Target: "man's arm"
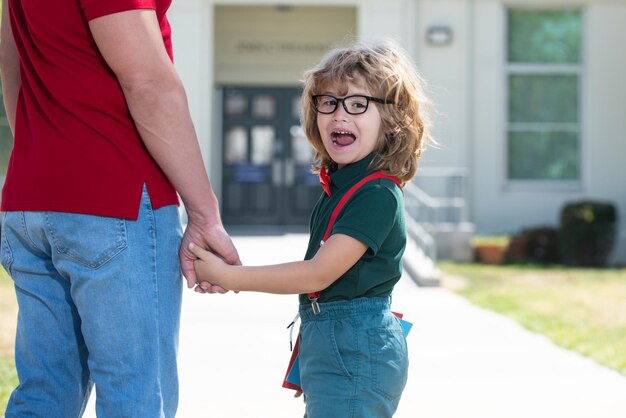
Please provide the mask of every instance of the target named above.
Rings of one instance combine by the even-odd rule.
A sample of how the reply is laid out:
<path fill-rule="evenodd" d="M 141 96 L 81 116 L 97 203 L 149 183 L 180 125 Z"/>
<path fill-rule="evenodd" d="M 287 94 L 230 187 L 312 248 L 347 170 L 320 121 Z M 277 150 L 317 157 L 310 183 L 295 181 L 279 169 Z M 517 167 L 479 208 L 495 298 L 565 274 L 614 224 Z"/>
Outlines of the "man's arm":
<path fill-rule="evenodd" d="M 89 22 L 90 29 L 101 53 L 118 78 L 137 128 L 148 150 L 178 191 L 185 205 L 189 220 L 181 248 L 181 265 L 189 287 L 194 287 L 196 280 L 193 265 L 194 256 L 188 251 L 188 244 L 192 242 L 217 254 L 231 264 L 240 264 L 239 257 L 221 222 L 217 200 L 213 192 L 204 166 L 195 131 L 189 112 L 186 95 L 180 79 L 165 49 L 155 11 L 148 8 L 117 13 L 97 18 Z"/>
<path fill-rule="evenodd" d="M 20 87 L 19 58 L 10 25 L 8 0 L 2 0 L 2 16 L 0 26 L 0 74 L 2 82 L 2 87 L 3 99 L 9 125 L 12 133 L 14 133 L 15 119 L 17 100 Z"/>

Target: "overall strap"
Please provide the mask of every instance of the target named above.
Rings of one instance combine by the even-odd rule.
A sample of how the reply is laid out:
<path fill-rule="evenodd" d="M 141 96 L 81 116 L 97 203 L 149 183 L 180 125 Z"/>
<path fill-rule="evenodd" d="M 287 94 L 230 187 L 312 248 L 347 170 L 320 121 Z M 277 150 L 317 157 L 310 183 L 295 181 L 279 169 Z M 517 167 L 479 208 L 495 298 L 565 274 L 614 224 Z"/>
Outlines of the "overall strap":
<path fill-rule="evenodd" d="M 324 245 L 327 240 L 330 236 L 333 225 L 339 214 L 352 195 L 364 185 L 369 182 L 378 179 L 385 178 L 392 181 L 402 188 L 401 183 L 396 177 L 387 175 L 381 171 L 377 171 L 363 178 L 349 189 L 342 197 L 339 201 L 331 214 L 325 233 L 320 243 L 320 247 Z M 319 312 L 319 307 L 317 304 L 317 299 L 321 296 L 321 291 L 309 293 L 308 296 L 314 306 L 313 310 Z"/>

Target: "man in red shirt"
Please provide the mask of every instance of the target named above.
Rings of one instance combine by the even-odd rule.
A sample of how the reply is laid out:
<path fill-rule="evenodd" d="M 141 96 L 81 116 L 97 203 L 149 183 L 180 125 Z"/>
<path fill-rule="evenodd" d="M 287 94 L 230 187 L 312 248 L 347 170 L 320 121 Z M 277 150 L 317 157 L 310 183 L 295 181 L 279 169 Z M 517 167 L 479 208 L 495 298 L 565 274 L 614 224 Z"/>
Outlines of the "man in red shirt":
<path fill-rule="evenodd" d="M 0 68 L 6 113 L 15 139 L 2 196 L 3 221 L 0 260 L 14 281 L 19 306 L 16 357 L 19 385 L 11 396 L 5 416 L 74 417 L 81 415 L 94 382 L 97 388 L 98 416 L 174 417 L 178 399 L 176 357 L 181 297 L 180 267 L 190 288 L 196 284 L 192 255 L 186 249 L 191 241 L 220 255 L 230 263 L 239 264 L 237 252 L 223 227 L 215 195 L 210 186 L 187 105 L 185 92 L 172 63 L 170 27 L 165 14 L 172 0 L 3 0 L 0 51 Z M 183 198 L 189 223 L 181 240 L 177 193 Z"/>

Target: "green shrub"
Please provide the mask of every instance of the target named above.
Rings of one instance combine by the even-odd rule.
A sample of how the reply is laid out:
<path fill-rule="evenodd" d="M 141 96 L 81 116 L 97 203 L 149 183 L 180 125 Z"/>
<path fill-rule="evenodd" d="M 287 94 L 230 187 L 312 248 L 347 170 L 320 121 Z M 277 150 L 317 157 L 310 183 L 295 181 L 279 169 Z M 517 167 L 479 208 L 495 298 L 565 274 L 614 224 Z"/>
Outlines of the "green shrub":
<path fill-rule="evenodd" d="M 506 249 L 505 258 L 506 263 L 523 263 L 528 261 L 527 253 L 528 251 L 528 237 L 522 232 L 512 235 Z"/>
<path fill-rule="evenodd" d="M 538 226 L 536 227 L 526 228 L 511 237 L 507 250 L 506 257 L 506 261 L 510 263 L 556 264 L 560 262 L 559 241 L 559 232 L 558 228 L 550 226 Z"/>
<path fill-rule="evenodd" d="M 527 259 L 532 262 L 543 264 L 552 264 L 560 262 L 559 239 L 559 232 L 558 228 L 546 226 L 527 229 L 524 234 L 528 237 L 527 250 Z"/>
<path fill-rule="evenodd" d="M 569 203 L 562 208 L 560 218 L 561 224 L 559 238 L 561 256 L 565 264 L 579 266 L 602 266 L 606 264 L 615 242 L 617 225 L 617 212 L 615 207 L 612 203 L 589 200 Z"/>

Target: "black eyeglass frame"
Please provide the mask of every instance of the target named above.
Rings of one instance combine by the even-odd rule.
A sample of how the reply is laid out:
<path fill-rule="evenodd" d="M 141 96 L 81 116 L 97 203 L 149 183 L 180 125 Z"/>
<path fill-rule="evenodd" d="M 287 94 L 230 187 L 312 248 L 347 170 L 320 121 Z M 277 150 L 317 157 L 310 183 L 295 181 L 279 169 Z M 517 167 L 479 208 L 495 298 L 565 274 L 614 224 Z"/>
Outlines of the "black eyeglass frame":
<path fill-rule="evenodd" d="M 347 113 L 351 115 L 358 115 L 367 112 L 369 106 L 369 102 L 371 101 L 382 104 L 394 104 L 393 101 L 383 99 L 359 94 L 355 95 L 346 96 L 342 98 L 338 98 L 334 96 L 326 94 L 319 95 L 312 95 L 311 97 L 314 109 L 317 113 L 326 114 L 332 114 L 336 111 L 338 107 L 340 102 Z M 366 99 L 366 103 L 365 108 L 362 112 L 355 113 L 350 111 L 346 105 L 345 100 L 354 97 L 361 97 Z M 329 112 L 323 112 L 318 108 L 317 97 L 328 97 L 332 98 L 336 101 L 335 106 L 333 110 Z"/>

